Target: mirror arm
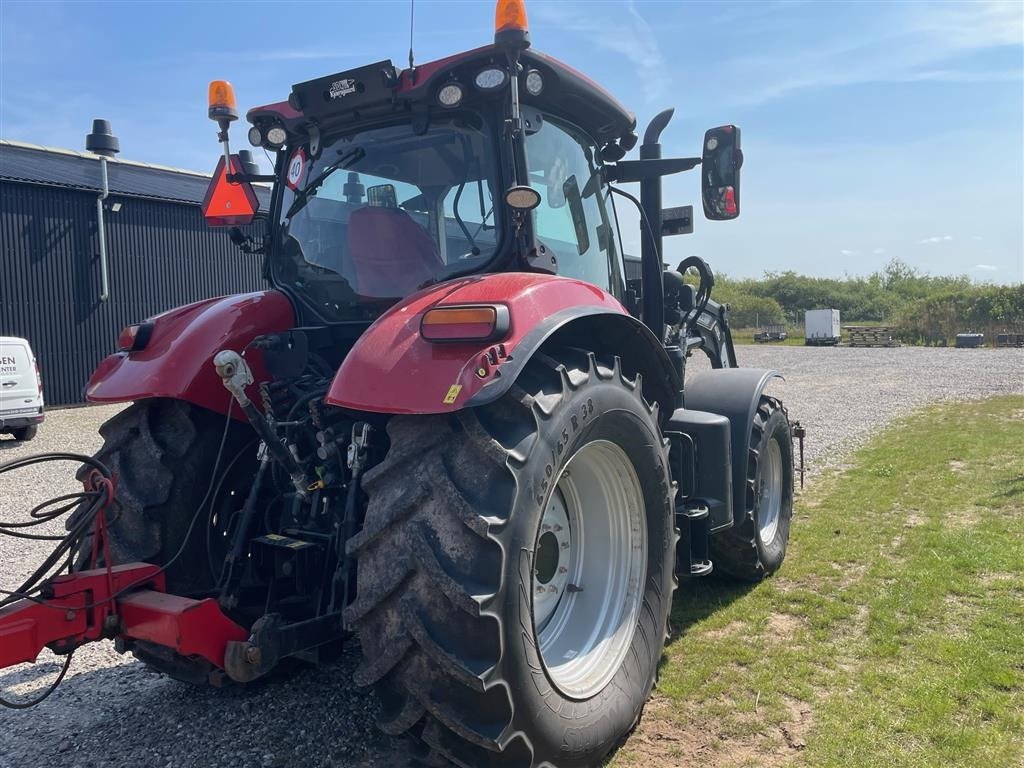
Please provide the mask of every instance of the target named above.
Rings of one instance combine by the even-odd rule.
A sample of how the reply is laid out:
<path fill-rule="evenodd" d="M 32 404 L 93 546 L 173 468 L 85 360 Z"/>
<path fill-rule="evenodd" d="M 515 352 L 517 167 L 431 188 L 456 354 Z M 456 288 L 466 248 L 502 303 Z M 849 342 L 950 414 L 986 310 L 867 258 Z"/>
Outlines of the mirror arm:
<path fill-rule="evenodd" d="M 621 161 L 614 165 L 604 166 L 603 171 L 606 182 L 632 183 L 691 170 L 702 163 L 702 158 L 661 158 Z"/>

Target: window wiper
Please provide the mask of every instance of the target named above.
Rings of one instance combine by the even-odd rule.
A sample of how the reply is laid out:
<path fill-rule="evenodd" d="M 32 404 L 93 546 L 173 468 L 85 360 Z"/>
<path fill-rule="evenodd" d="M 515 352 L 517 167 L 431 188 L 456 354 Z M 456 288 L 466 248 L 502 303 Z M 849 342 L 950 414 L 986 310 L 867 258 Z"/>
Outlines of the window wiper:
<path fill-rule="evenodd" d="M 290 220 L 305 205 L 309 198 L 315 195 L 319 187 L 323 185 L 327 178 L 338 170 L 347 169 L 353 164 L 363 159 L 367 152 L 361 147 L 357 147 L 348 152 L 326 168 L 301 191 L 296 191 L 294 200 L 283 218 Z"/>
<path fill-rule="evenodd" d="M 480 234 L 480 232 L 487 228 L 487 221 L 492 215 L 494 211 L 493 205 L 486 213 L 483 217 L 479 225 L 473 235 L 473 239 Z"/>

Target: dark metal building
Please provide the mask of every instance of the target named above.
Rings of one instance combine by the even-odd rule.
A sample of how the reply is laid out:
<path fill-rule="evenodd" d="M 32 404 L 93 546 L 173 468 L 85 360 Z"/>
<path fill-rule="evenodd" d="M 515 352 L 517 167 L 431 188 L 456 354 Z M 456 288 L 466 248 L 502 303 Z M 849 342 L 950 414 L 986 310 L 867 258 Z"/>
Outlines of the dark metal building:
<path fill-rule="evenodd" d="M 97 199 L 102 190 L 99 158 L 95 154 L 51 149 L 10 141 L 0 141 L 0 335 L 27 337 L 40 363 L 47 405 L 82 403 L 84 386 L 95 364 L 112 352 L 121 327 L 174 307 L 214 296 L 263 289 L 260 256 L 244 254 L 230 240 L 226 230 L 207 228 L 200 209 L 210 178 L 201 174 L 118 159 L 108 158 L 109 195 L 103 203 L 109 278 L 109 297 L 101 301 Z M 268 208 L 270 189 L 258 189 L 261 211 Z"/>

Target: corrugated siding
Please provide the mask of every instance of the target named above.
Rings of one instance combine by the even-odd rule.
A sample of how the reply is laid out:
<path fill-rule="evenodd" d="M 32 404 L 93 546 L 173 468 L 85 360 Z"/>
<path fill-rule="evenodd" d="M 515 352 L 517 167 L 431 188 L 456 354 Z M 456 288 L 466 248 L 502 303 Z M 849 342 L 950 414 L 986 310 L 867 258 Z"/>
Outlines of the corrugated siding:
<path fill-rule="evenodd" d="M 100 162 L 98 156 L 4 143 L 0 143 L 0 180 L 42 184 L 93 191 L 102 189 Z M 211 177 L 197 173 L 147 166 L 113 158 L 108 161 L 108 188 L 114 193 L 181 202 L 202 203 Z M 254 187 L 262 210 L 267 210 L 270 200 L 270 186 L 261 184 Z"/>
<path fill-rule="evenodd" d="M 179 305 L 215 296 L 266 288 L 260 275 L 261 257 L 244 254 L 230 242 L 226 230 L 207 228 L 198 206 L 112 195 L 107 202 L 121 202 L 122 210 L 105 214 L 111 299 L 100 303 L 100 271 L 94 194 L 54 187 L 0 182 L 0 334 L 28 338 L 41 365 L 45 396 L 48 405 L 83 403 L 83 388 L 97 362 L 114 350 L 117 333 L 126 325 Z"/>

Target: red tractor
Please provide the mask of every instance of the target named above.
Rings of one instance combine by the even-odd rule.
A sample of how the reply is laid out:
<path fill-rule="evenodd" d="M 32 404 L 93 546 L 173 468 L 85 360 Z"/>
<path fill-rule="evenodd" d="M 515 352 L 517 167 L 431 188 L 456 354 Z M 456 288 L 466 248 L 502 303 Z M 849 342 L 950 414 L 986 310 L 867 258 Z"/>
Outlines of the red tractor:
<path fill-rule="evenodd" d="M 664 272 L 662 236 L 689 231 L 690 208 L 661 209 L 661 176 L 700 167 L 704 216 L 722 221 L 739 215 L 740 130 L 730 124 L 707 131 L 701 158 L 662 158 L 659 138 L 673 112 L 661 112 L 646 130 L 638 159 L 623 159 L 638 142 L 635 116 L 588 77 L 530 47 L 523 0 L 499 0 L 494 44 L 400 71 L 388 60 L 295 85 L 286 101 L 249 110 L 249 141 L 276 157 L 273 176 L 261 176 L 228 150 L 228 127 L 237 116 L 230 84 L 212 83 L 210 114 L 219 124 L 225 154 L 204 209 L 211 223 L 231 226 L 253 220 L 256 182 L 274 183 L 263 235 L 231 234 L 243 248 L 263 253 L 269 290 L 182 306 L 128 328 L 88 382 L 90 401 L 133 403 L 100 428 L 105 442 L 84 478 L 94 500 L 115 485 L 119 511 L 107 518 L 86 502 L 67 523 L 79 556 L 72 573 L 47 581 L 33 598 L 0 608 L 1 665 L 31 660 L 45 644 L 61 653 L 106 636 L 153 668 L 193 683 L 254 680 L 289 656 L 320 663 L 354 633 L 363 651 L 355 682 L 378 689 L 386 733 L 415 735 L 425 756 L 466 766 L 594 766 L 636 725 L 657 677 L 676 580 L 717 572 L 756 582 L 779 568 L 785 555 L 793 500 L 793 433 L 782 404 L 763 392 L 774 371 L 737 368 L 725 307 L 711 298 L 713 275 L 699 258 Z M 617 206 L 637 205 L 642 227 L 642 280 L 625 280 Z M 683 381 L 687 359 L 700 350 L 713 368 Z M 640 182 L 639 201 L 614 184 Z M 699 286 L 681 277 L 696 268 Z"/>

